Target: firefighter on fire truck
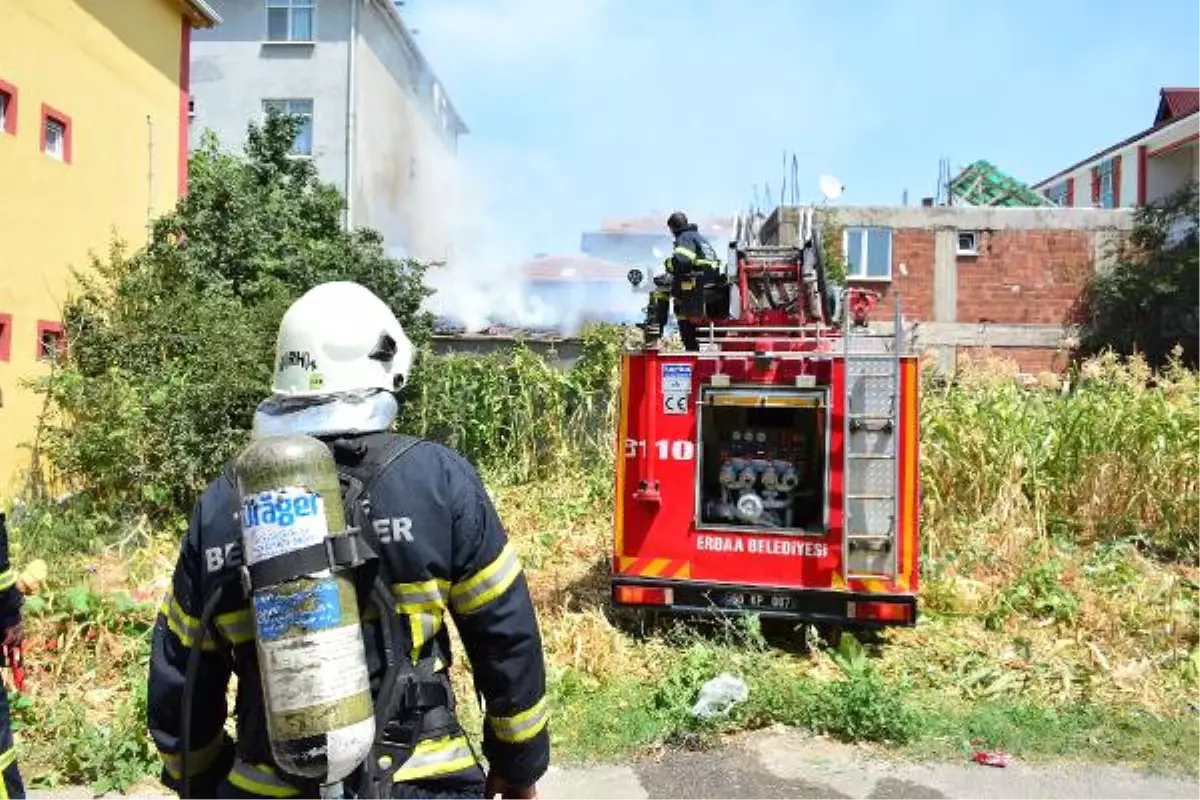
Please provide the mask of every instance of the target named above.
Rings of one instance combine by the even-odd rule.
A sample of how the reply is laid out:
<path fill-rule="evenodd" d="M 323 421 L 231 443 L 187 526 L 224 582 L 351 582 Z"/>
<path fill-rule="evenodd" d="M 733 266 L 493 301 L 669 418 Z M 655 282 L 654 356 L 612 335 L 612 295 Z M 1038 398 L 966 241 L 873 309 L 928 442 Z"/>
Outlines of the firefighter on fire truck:
<path fill-rule="evenodd" d="M 683 212 L 677 211 L 668 216 L 667 227 L 674 238 L 673 251 L 663 262 L 665 273 L 654 277 L 655 290 L 651 293 L 652 319 L 658 334 L 665 325 L 668 317 L 668 298 L 673 305 L 685 350 L 694 352 L 700 350 L 696 330 L 696 321 L 707 316 L 720 318 L 720 312 L 712 313 L 711 291 L 723 278 L 719 271 L 720 262 L 712 245 L 699 233 L 697 224 L 690 223 Z"/>
<path fill-rule="evenodd" d="M 148 729 L 165 763 L 162 779 L 172 791 L 208 797 L 316 797 L 327 785 L 286 773 L 275 754 L 271 723 L 284 700 L 306 706 L 288 719 L 305 725 L 375 710 L 375 734 L 366 738 L 369 754 L 344 780 L 345 797 L 532 797 L 549 761 L 544 658 L 536 616 L 520 561 L 476 472 L 464 458 L 440 444 L 388 433 L 398 409 L 394 394 L 407 380 L 414 351 L 398 320 L 382 301 L 358 284 L 338 282 L 319 285 L 295 302 L 283 317 L 278 337 L 273 392 L 255 412 L 253 437 L 261 448 L 299 432 L 326 444 L 341 476 L 356 477 L 366 499 L 355 535 L 376 552 L 381 612 L 361 616 L 363 673 L 369 672 L 369 702 L 343 709 L 344 691 L 323 705 L 314 692 L 346 684 L 336 664 L 347 648 L 339 647 L 304 668 L 296 649 L 264 661 L 256 649 L 272 637 L 257 594 L 249 603 L 242 582 L 264 563 L 243 550 L 246 504 L 227 471 L 209 484 L 196 504 L 153 634 L 148 683 Z M 448 670 L 452 661 L 444 614 L 451 614 L 469 657 L 476 693 L 486 703 L 482 748 L 490 769 L 486 776 L 457 718 Z M 237 674 L 237 743 L 225 731 L 230 673 Z M 288 737 L 332 761 L 337 740 Z M 292 665 L 277 685 L 269 678 L 284 661 Z M 315 642 L 302 618 L 294 627 Z M 397 667 L 404 681 L 384 680 Z"/>

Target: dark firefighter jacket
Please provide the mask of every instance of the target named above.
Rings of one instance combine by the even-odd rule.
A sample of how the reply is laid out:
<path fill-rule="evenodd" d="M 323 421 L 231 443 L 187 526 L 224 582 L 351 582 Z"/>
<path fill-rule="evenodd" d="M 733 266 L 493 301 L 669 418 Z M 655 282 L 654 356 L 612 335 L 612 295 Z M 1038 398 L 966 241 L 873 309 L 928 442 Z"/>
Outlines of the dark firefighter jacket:
<path fill-rule="evenodd" d="M 714 273 L 719 263 L 716 253 L 710 244 L 698 231 L 698 227 L 693 222 L 675 236 L 673 251 L 665 262 L 665 267 L 677 282 L 682 278 L 697 273 L 706 272 L 710 275 Z"/>
<path fill-rule="evenodd" d="M 8 535 L 5 515 L 0 511 L 0 642 L 8 631 L 21 623 L 21 612 L 24 600 L 22 593 L 16 583 L 16 572 L 10 563 Z M 12 733 L 11 721 L 6 696 L 3 696 L 3 705 L 0 709 L 0 772 L 4 772 L 5 776 L 0 776 L 0 793 L 6 798 L 11 788 L 10 779 L 15 766 L 16 753 Z M 0 685 L 0 694 L 5 691 L 4 685 Z"/>
<path fill-rule="evenodd" d="M 534 784 L 548 768 L 549 754 L 544 661 L 539 629 L 521 565 L 481 481 L 467 461 L 446 447 L 423 441 L 384 469 L 370 490 L 369 515 L 381 547 L 381 573 L 396 595 L 397 609 L 407 617 L 412 657 L 431 658 L 440 677 L 452 662 L 444 614 L 451 614 L 470 661 L 476 689 L 487 706 L 481 747 L 492 771 L 518 786 Z M 302 793 L 273 765 L 262 700 L 251 612 L 241 590 L 224 593 L 203 646 L 195 694 L 188 771 L 194 796 L 214 796 L 214 788 L 224 776 L 238 789 L 255 795 L 287 797 Z M 194 509 L 172 579 L 155 624 L 149 673 L 148 721 L 150 733 L 164 761 L 163 782 L 174 790 L 180 790 L 181 704 L 188 657 L 196 641 L 202 607 L 214 581 L 243 564 L 233 485 L 223 476 L 207 486 Z M 413 754 L 394 775 L 395 783 L 453 781 L 483 775 L 456 722 L 452 731 L 423 731 Z M 237 674 L 237 745 L 222 731 L 227 715 L 226 692 L 231 670 Z M 373 692 L 384 667 L 381 640 L 364 631 Z M 364 627 L 370 629 L 370 614 L 364 609 Z"/>
<path fill-rule="evenodd" d="M 16 583 L 16 572 L 10 563 L 8 533 L 5 515 L 0 511 L 0 639 L 2 639 L 5 631 L 21 623 L 21 611 L 23 604 L 23 597 Z M 0 755 L 0 761 L 4 757 Z"/>

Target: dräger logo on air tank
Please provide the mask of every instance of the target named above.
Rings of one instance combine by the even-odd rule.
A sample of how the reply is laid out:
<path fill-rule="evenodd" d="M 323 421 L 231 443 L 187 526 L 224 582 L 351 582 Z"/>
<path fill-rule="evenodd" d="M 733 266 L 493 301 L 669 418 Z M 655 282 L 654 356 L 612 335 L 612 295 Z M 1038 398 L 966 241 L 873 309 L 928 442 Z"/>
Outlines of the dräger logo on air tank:
<path fill-rule="evenodd" d="M 322 513 L 321 496 L 314 492 L 295 494 L 274 491 L 265 491 L 244 500 L 242 506 L 242 524 L 244 528 L 254 528 L 264 525 L 288 527 Z"/>

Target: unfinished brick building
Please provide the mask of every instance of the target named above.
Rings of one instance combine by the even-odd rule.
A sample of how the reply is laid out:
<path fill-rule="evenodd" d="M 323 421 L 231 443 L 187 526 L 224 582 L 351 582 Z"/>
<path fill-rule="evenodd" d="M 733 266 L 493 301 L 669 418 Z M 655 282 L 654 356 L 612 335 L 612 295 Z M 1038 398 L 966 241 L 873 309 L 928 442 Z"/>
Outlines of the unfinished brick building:
<path fill-rule="evenodd" d="M 935 350 L 943 369 L 952 371 L 959 355 L 984 351 L 1016 360 L 1022 372 L 1058 371 L 1066 366 L 1073 329 L 1073 311 L 1090 275 L 1109 264 L 1121 235 L 1133 226 L 1133 211 L 1126 209 L 923 207 L 846 207 L 822 211 L 835 232 L 832 243 L 847 264 L 847 284 L 880 292 L 883 299 L 875 317 L 881 330 L 890 328 L 893 297 L 899 292 L 904 323 L 919 351 Z M 782 244 L 795 242 L 800 210 L 786 206 L 773 213 L 762 229 L 764 241 Z"/>

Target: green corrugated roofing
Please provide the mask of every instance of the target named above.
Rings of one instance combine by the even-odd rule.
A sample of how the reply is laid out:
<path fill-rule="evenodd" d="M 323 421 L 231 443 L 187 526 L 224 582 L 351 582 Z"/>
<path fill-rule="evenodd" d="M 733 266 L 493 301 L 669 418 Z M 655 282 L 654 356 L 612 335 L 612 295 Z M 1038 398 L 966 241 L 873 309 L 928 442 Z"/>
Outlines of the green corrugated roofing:
<path fill-rule="evenodd" d="M 979 160 L 968 166 L 950 182 L 949 190 L 954 202 L 978 206 L 1012 207 L 1055 206 L 1052 201 L 1020 182 L 1002 172 L 986 160 Z"/>

